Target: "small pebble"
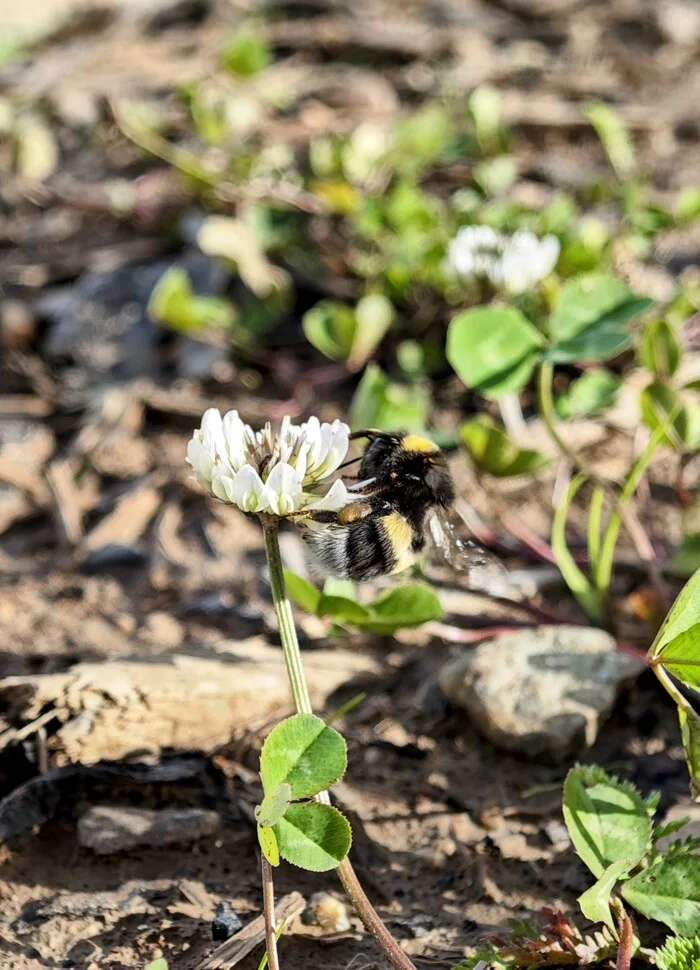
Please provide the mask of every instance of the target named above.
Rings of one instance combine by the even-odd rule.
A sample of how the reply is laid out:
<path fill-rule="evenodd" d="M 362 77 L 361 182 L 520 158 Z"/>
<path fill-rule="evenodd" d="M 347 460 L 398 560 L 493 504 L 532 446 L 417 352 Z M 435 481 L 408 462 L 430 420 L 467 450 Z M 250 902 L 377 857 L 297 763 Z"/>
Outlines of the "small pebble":
<path fill-rule="evenodd" d="M 163 647 L 178 647 L 184 639 L 184 631 L 182 625 L 173 617 L 169 614 L 164 612 L 154 612 L 149 615 L 143 628 L 143 632 L 147 639 Z"/>
<path fill-rule="evenodd" d="M 310 900 L 307 909 L 308 921 L 319 926 L 329 934 L 347 932 L 351 927 L 347 906 L 342 900 L 328 893 L 320 892 L 313 895 Z"/>
<path fill-rule="evenodd" d="M 227 902 L 221 900 L 216 909 L 214 918 L 211 924 L 212 940 L 216 942 L 225 941 L 238 932 L 243 928 L 243 923 Z"/>

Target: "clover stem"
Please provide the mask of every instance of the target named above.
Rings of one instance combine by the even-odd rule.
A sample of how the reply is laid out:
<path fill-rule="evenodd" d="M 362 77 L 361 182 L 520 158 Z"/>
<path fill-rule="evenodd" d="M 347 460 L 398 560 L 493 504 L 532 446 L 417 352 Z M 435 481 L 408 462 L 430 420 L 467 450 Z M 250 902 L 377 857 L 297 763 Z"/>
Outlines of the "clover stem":
<path fill-rule="evenodd" d="M 272 869 L 264 854 L 261 854 L 262 881 L 263 887 L 263 909 L 266 947 L 269 970 L 280 970 L 277 948 L 277 938 L 275 924 L 275 914 L 274 891 Z"/>
<path fill-rule="evenodd" d="M 301 655 L 290 603 L 287 597 L 279 541 L 279 521 L 275 516 L 260 515 L 264 535 L 273 601 L 278 620 L 280 636 L 293 698 L 297 713 L 312 713 L 311 703 L 302 663 Z M 345 891 L 362 922 L 395 970 L 417 970 L 388 930 L 367 897 L 347 856 L 339 864 L 336 870 Z M 316 799 L 330 805 L 328 792 L 321 792 Z"/>

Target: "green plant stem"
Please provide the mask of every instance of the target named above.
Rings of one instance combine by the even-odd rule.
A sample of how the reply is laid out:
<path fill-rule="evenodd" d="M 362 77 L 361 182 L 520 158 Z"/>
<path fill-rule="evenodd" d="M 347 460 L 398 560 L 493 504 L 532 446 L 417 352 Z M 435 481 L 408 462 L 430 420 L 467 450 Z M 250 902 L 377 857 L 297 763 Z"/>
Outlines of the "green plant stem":
<path fill-rule="evenodd" d="M 275 516 L 260 515 L 263 528 L 273 601 L 278 619 L 280 634 L 293 700 L 298 713 L 313 713 L 304 671 L 290 603 L 287 597 L 278 535 L 279 521 Z M 347 895 L 365 927 L 382 950 L 390 964 L 397 970 L 417 970 L 390 933 L 365 894 L 347 856 L 338 866 L 336 870 Z M 317 796 L 318 800 L 330 804 L 328 793 L 324 792 Z"/>
<path fill-rule="evenodd" d="M 677 706 L 685 712 L 689 718 L 698 719 L 698 715 L 691 704 L 684 696 L 673 681 L 660 658 L 651 658 L 649 661 L 651 668 L 666 690 L 675 702 Z"/>
<path fill-rule="evenodd" d="M 270 970 L 280 970 L 277 948 L 277 938 L 274 920 L 275 916 L 274 887 L 273 883 L 272 868 L 263 853 L 261 855 L 261 861 L 263 892 L 263 910 L 265 929 L 266 950 Z"/>
<path fill-rule="evenodd" d="M 670 607 L 670 602 L 667 588 L 657 564 L 654 549 L 645 531 L 629 503 L 656 449 L 662 441 L 667 424 L 674 420 L 674 415 L 669 416 L 669 421 L 655 429 L 645 449 L 630 471 L 619 495 L 615 491 L 613 482 L 598 475 L 568 444 L 559 433 L 558 429 L 552 389 L 554 365 L 547 360 L 540 366 L 538 374 L 538 401 L 540 413 L 551 438 L 565 457 L 595 485 L 605 490 L 613 499 L 615 506 L 606 530 L 594 570 L 594 584 L 599 591 L 606 593 L 611 580 L 614 553 L 621 523 L 624 522 L 641 559 L 646 563 L 650 579 L 662 601 Z"/>

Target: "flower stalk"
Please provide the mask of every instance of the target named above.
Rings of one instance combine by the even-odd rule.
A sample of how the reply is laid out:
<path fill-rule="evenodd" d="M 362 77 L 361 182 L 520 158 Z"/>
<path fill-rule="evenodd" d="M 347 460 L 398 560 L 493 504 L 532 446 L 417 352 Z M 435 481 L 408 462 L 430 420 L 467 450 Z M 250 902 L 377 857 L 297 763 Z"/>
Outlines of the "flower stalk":
<path fill-rule="evenodd" d="M 297 713 L 313 713 L 290 603 L 287 597 L 278 535 L 279 523 L 278 517 L 262 514 L 260 518 L 263 529 L 273 602 L 278 620 L 280 636 L 293 699 Z M 417 970 L 388 930 L 367 897 L 347 856 L 338 866 L 336 870 L 347 895 L 365 927 L 382 950 L 390 964 L 397 970 Z M 331 804 L 328 792 L 322 792 L 316 799 Z"/>
<path fill-rule="evenodd" d="M 280 970 L 277 948 L 277 936 L 275 924 L 275 913 L 274 890 L 272 868 L 262 853 L 261 862 L 263 893 L 263 910 L 265 929 L 265 939 L 269 970 Z"/>

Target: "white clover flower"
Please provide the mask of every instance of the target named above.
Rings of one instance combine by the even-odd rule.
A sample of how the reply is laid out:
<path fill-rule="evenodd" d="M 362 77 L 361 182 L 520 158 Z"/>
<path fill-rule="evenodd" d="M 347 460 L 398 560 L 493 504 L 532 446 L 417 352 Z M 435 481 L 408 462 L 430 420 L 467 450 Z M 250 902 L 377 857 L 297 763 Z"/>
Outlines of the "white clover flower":
<path fill-rule="evenodd" d="M 468 226 L 461 228 L 449 246 L 448 261 L 453 270 L 463 278 L 487 278 L 493 286 L 513 294 L 521 293 L 535 285 L 553 271 L 559 257 L 560 245 L 556 236 L 548 235 L 540 239 L 531 231 L 519 230 L 511 236 L 500 233 L 488 226 Z"/>
<path fill-rule="evenodd" d="M 274 434 L 268 422 L 262 431 L 255 431 L 241 420 L 236 410 L 230 411 L 222 417 L 218 409 L 210 408 L 205 413 L 187 448 L 187 462 L 192 466 L 197 481 L 216 497 L 248 513 L 262 512 L 282 516 L 311 509 L 333 510 L 342 507 L 351 498 L 343 482 L 338 480 L 323 494 L 312 491 L 337 470 L 345 457 L 349 442 L 349 427 L 342 422 L 322 423 L 314 416 L 303 425 L 294 425 L 285 416 L 278 434 Z"/>

